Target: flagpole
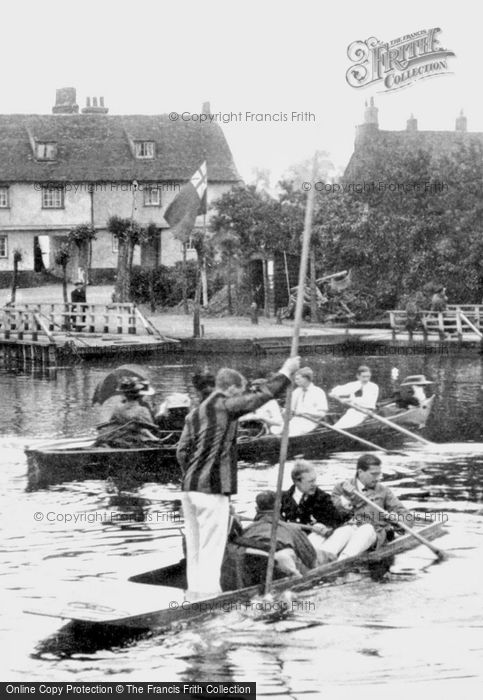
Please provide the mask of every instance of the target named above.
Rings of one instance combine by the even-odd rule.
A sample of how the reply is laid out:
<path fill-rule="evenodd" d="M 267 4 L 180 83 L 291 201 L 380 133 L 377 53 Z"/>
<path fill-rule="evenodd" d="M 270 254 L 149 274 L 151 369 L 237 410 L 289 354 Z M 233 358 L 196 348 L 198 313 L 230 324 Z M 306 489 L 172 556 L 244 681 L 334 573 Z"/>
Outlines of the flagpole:
<path fill-rule="evenodd" d="M 294 326 L 290 356 L 295 358 L 298 354 L 300 329 L 302 320 L 305 291 L 305 283 L 307 272 L 312 224 L 312 219 L 314 204 L 314 185 L 317 169 L 317 153 L 315 153 L 312 167 L 311 188 L 308 193 L 305 214 L 301 256 L 299 271 L 298 288 L 296 303 Z M 287 457 L 290 416 L 291 412 L 292 384 L 287 389 L 286 397 L 283 428 L 281 440 L 280 457 L 275 500 L 272 522 L 269 554 L 266 574 L 265 593 L 269 593 L 272 585 L 277 538 L 277 531 L 281 508 L 282 488 L 285 464 Z"/>

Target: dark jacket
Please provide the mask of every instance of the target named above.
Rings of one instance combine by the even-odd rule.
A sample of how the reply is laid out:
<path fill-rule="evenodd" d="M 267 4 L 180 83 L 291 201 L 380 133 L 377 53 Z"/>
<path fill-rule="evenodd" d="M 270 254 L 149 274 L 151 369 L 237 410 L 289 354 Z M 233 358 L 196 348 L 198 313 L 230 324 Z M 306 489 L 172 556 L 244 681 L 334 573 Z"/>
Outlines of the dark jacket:
<path fill-rule="evenodd" d="M 419 407 L 420 403 L 418 399 L 414 396 L 414 392 L 411 386 L 406 387 L 401 387 L 393 393 L 392 398 L 395 402 L 398 408 L 406 409 L 410 406 L 415 406 Z"/>
<path fill-rule="evenodd" d="M 277 374 L 274 378 L 268 381 L 260 391 L 228 398 L 223 392 L 216 390 L 187 416 L 184 428 L 178 444 L 177 455 L 178 462 L 185 473 L 181 490 L 220 494 L 235 494 L 237 490 L 237 454 L 236 443 L 238 418 L 247 413 L 255 410 L 271 399 L 283 393 L 290 381 L 284 374 Z"/>
<path fill-rule="evenodd" d="M 86 292 L 84 288 L 82 289 L 74 289 L 71 293 L 71 302 L 74 303 L 86 303 Z"/>
<path fill-rule="evenodd" d="M 283 549 L 289 548 L 293 549 L 296 555 L 307 568 L 313 568 L 316 563 L 316 552 L 307 536 L 301 529 L 290 523 L 279 521 L 277 529 L 277 542 L 276 551 Z M 247 528 L 242 535 L 238 537 L 234 540 L 236 544 L 263 550 L 269 552 L 270 545 L 273 511 L 267 511 L 257 515 L 254 523 Z"/>
<path fill-rule="evenodd" d="M 335 528 L 344 523 L 347 518 L 339 512 L 333 503 L 331 497 L 318 487 L 313 495 L 309 495 L 297 504 L 293 498 L 295 488 L 294 484 L 290 489 L 282 493 L 281 516 L 285 521 L 307 524 L 321 523 L 327 527 L 331 528 Z"/>

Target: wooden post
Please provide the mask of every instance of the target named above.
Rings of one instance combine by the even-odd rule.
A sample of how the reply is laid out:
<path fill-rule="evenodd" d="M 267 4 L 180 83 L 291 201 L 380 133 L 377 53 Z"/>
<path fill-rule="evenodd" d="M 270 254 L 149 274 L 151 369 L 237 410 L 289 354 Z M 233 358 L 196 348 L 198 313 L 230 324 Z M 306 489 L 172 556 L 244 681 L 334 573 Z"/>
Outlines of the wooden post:
<path fill-rule="evenodd" d="M 312 247 L 310 253 L 310 303 L 311 323 L 316 323 L 318 320 L 317 293 L 316 277 L 315 264 L 316 264 L 315 257 L 315 253 Z"/>
<path fill-rule="evenodd" d="M 459 343 L 462 343 L 463 337 L 463 335 L 462 322 L 460 309 L 457 309 L 456 314 L 456 325 L 458 340 Z"/>
<path fill-rule="evenodd" d="M 277 481 L 276 494 L 271 531 L 270 546 L 266 575 L 265 594 L 269 593 L 272 585 L 277 536 L 278 523 L 280 515 L 284 469 L 287 456 L 292 390 L 292 384 L 289 384 L 286 396 L 286 407 L 281 442 L 279 467 Z M 291 357 L 296 357 L 299 349 L 299 337 L 303 311 L 305 282 L 307 271 L 312 224 L 312 218 L 314 203 L 314 186 L 309 191 L 306 205 L 299 275 L 299 281 L 294 323 L 294 330 L 291 349 Z M 314 154 L 312 173 L 312 182 L 315 182 L 317 167 L 317 156 Z"/>

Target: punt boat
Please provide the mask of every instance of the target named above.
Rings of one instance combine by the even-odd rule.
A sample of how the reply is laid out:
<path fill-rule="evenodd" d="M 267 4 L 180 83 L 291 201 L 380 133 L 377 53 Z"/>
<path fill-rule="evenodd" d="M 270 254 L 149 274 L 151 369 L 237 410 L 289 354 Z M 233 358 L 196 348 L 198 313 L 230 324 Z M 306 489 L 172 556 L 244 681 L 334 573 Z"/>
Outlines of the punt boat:
<path fill-rule="evenodd" d="M 72 586 L 69 587 L 69 598 L 63 601 L 58 598 L 33 602 L 24 612 L 56 618 L 81 626 L 83 633 L 115 628 L 136 631 L 162 630 L 179 621 L 196 619 L 219 612 L 241 609 L 262 595 L 263 591 L 267 557 L 266 553 L 250 549 L 245 558 L 252 576 L 257 576 L 257 583 L 239 588 L 232 588 L 237 576 L 227 577 L 228 585 L 222 583 L 223 594 L 189 603 L 185 602 L 186 576 L 186 563 L 184 559 L 172 565 L 133 575 L 124 582 L 106 581 L 104 594 L 97 578 L 91 589 L 85 584 L 79 584 L 81 590 L 77 597 L 72 592 Z M 302 591 L 313 587 L 322 582 L 329 581 L 352 570 L 367 569 L 385 562 L 389 566 L 394 556 L 419 546 L 419 542 L 409 534 L 399 537 L 377 550 L 314 568 L 302 577 L 281 577 L 273 581 L 274 594 L 286 591 Z M 437 522 L 418 529 L 419 533 L 430 541 L 446 533 L 441 523 Z M 250 557 L 255 560 L 255 566 L 249 561 Z"/>

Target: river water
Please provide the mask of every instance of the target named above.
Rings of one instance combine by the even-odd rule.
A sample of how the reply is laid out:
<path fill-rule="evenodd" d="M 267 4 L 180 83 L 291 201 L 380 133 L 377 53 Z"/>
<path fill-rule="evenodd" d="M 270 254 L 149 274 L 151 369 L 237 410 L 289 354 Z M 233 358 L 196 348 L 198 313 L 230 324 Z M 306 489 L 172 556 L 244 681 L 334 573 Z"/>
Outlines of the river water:
<path fill-rule="evenodd" d="M 329 697 L 397 697 L 411 693 L 451 691 L 469 692 L 478 685 L 483 652 L 482 565 L 483 555 L 483 360 L 477 355 L 462 356 L 432 355 L 403 357 L 305 357 L 315 371 L 317 383 L 326 388 L 351 379 L 361 360 L 369 362 L 384 397 L 392 392 L 391 368 L 398 367 L 402 376 L 422 373 L 434 380 L 435 405 L 425 433 L 428 438 L 445 445 L 436 449 L 405 443 L 406 456 L 384 456 L 386 480 L 409 507 L 418 504 L 436 517 L 444 512 L 449 533 L 437 543 L 454 555 L 443 563 L 432 565 L 433 555 L 422 547 L 405 556 L 403 564 L 413 572 L 374 582 L 366 574 L 351 574 L 298 596 L 296 609 L 283 620 L 261 618 L 254 609 L 216 614 L 202 623 L 182 625 L 163 633 L 133 637 L 80 638 L 56 619 L 28 614 L 24 610 L 87 586 L 106 590 L 110 582 L 146 568 L 134 560 L 156 559 L 158 567 L 177 560 L 181 553 L 180 529 L 175 522 L 164 521 L 159 513 L 178 512 L 179 484 L 145 484 L 133 497 L 120 497 L 103 481 L 65 483 L 42 491 L 26 493 L 24 447 L 41 439 L 90 433 L 104 414 L 91 404 L 93 390 L 110 365 L 85 365 L 59 370 L 49 378 L 0 370 L 0 393 L 4 407 L 0 417 L 1 472 L 0 501 L 2 548 L 0 573 L 4 590 L 1 629 L 4 680 L 123 681 L 257 681 L 258 696 L 276 698 Z M 190 377 L 203 360 L 181 356 L 143 364 L 158 392 L 190 391 Z M 252 516 L 257 491 L 275 486 L 276 467 L 260 464 L 239 471 L 239 493 L 235 499 L 238 511 Z M 358 452 L 338 454 L 315 463 L 321 487 L 329 490 L 335 482 L 352 474 Z M 255 378 L 279 367 L 278 358 L 253 359 L 242 356 L 204 358 L 213 370 L 226 363 Z M 286 471 L 286 487 L 290 482 L 290 464 Z"/>

